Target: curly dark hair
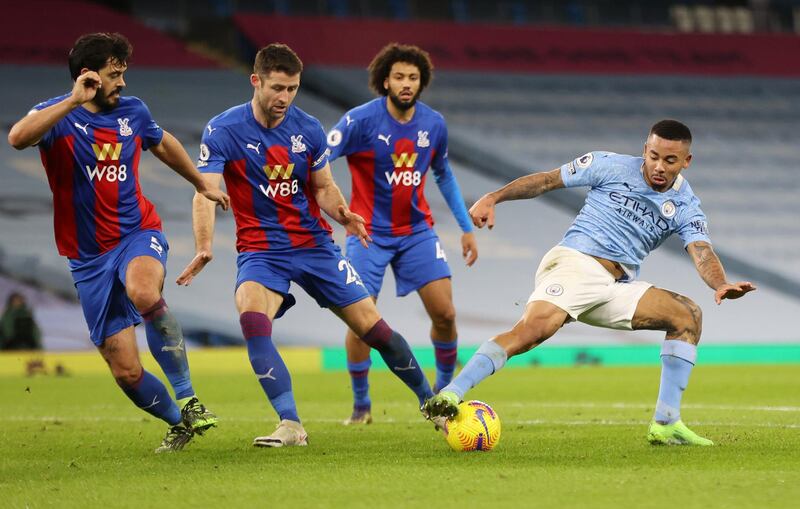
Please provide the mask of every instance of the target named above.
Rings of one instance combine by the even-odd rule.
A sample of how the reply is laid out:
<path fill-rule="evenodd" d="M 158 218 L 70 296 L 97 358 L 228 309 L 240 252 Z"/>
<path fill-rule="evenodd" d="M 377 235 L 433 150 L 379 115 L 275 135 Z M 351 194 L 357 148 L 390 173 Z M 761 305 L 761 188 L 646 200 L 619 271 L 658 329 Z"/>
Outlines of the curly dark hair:
<path fill-rule="evenodd" d="M 262 75 L 266 75 L 273 71 L 282 72 L 290 76 L 296 75 L 302 72 L 303 68 L 303 63 L 295 52 L 288 45 L 277 43 L 273 43 L 260 49 L 255 57 L 254 66 L 254 74 Z"/>
<path fill-rule="evenodd" d="M 93 71 L 98 71 L 105 66 L 109 58 L 116 63 L 126 65 L 133 51 L 133 47 L 126 37 L 118 33 L 92 33 L 79 36 L 69 54 L 68 61 L 70 73 L 73 80 L 79 78 L 81 69 L 86 68 Z"/>
<path fill-rule="evenodd" d="M 370 88 L 380 95 L 387 96 L 388 92 L 384 86 L 384 81 L 388 78 L 393 64 L 399 62 L 409 63 L 417 67 L 420 72 L 420 93 L 427 87 L 433 77 L 433 65 L 427 52 L 414 45 L 402 45 L 398 43 L 391 43 L 380 50 L 368 67 Z"/>
<path fill-rule="evenodd" d="M 654 134 L 663 139 L 675 141 L 680 141 L 688 143 L 692 143 L 692 136 L 689 128 L 684 124 L 676 120 L 670 119 L 665 119 L 659 121 L 651 127 L 650 134 Z"/>

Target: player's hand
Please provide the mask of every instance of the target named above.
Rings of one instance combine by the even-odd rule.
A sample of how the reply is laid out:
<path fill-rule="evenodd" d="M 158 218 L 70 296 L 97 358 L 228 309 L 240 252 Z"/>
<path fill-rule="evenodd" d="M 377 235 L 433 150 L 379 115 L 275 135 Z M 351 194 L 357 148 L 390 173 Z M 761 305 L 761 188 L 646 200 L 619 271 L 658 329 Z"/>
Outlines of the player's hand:
<path fill-rule="evenodd" d="M 207 189 L 199 190 L 198 189 L 198 193 L 202 194 L 207 199 L 214 202 L 224 210 L 227 211 L 230 205 L 230 199 L 228 195 L 219 189 Z"/>
<path fill-rule="evenodd" d="M 343 205 L 340 205 L 338 209 L 339 217 L 339 223 L 344 227 L 348 234 L 356 236 L 364 247 L 368 249 L 368 242 L 372 242 L 372 238 L 367 234 L 365 220 L 359 215 L 354 213 Z"/>
<path fill-rule="evenodd" d="M 176 280 L 177 285 L 188 286 L 193 280 L 213 258 L 211 251 L 199 251 L 193 259 L 178 277 Z"/>
<path fill-rule="evenodd" d="M 756 290 L 756 288 L 751 282 L 740 282 L 736 283 L 732 283 L 726 284 L 718 288 L 715 293 L 715 302 L 719 305 L 723 299 L 737 299 L 743 296 L 747 293 Z"/>
<path fill-rule="evenodd" d="M 462 250 L 462 255 L 468 267 L 472 266 L 478 258 L 477 242 L 474 233 L 470 232 L 468 233 L 464 233 L 461 238 Z"/>
<path fill-rule="evenodd" d="M 487 194 L 482 197 L 470 208 L 469 213 L 474 225 L 479 228 L 483 228 L 486 224 L 490 230 L 494 225 L 494 217 L 495 199 L 491 194 Z"/>
<path fill-rule="evenodd" d="M 71 95 L 72 100 L 81 105 L 92 100 L 100 89 L 102 82 L 99 74 L 94 71 L 87 71 L 79 76 L 76 80 Z"/>

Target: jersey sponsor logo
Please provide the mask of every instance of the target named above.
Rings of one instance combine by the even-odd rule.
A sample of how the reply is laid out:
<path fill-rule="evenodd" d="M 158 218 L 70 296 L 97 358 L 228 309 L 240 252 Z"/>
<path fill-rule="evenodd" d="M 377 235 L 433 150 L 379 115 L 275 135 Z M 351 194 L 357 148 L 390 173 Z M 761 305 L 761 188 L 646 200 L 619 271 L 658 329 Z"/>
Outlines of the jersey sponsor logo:
<path fill-rule="evenodd" d="M 295 165 L 293 162 L 286 166 L 280 165 L 265 165 L 263 168 L 266 175 L 270 182 L 266 188 L 263 184 L 259 184 L 259 188 L 266 197 L 271 198 L 278 196 L 285 197 L 296 194 L 299 190 L 299 185 L 298 181 L 291 178 Z M 277 183 L 272 181 L 278 180 Z"/>
<path fill-rule="evenodd" d="M 110 158 L 113 161 L 119 160 L 121 152 L 123 147 L 123 143 L 117 143 L 113 144 L 109 143 L 105 143 L 100 146 L 97 144 L 93 143 L 92 147 L 97 160 L 100 161 L 104 161 Z"/>
<path fill-rule="evenodd" d="M 118 118 L 117 121 L 119 125 L 119 134 L 124 137 L 131 136 L 133 132 L 129 125 L 129 118 Z"/>
<path fill-rule="evenodd" d="M 617 213 L 653 233 L 662 234 L 669 230 L 669 225 L 665 219 L 658 215 L 645 204 L 635 199 L 615 191 L 610 191 L 609 196 L 610 200 L 620 206 L 616 208 Z"/>
<path fill-rule="evenodd" d="M 390 143 L 391 134 L 387 135 L 378 134 L 378 139 L 385 142 L 388 147 Z"/>
<path fill-rule="evenodd" d="M 294 135 L 290 137 L 292 145 L 291 149 L 293 153 L 301 153 L 306 151 L 307 149 L 306 145 L 302 141 L 303 135 Z"/>
<path fill-rule="evenodd" d="M 250 149 L 254 151 L 258 154 L 260 155 L 260 147 L 261 143 L 260 142 L 255 145 L 248 143 L 246 145 L 246 149 Z"/>
<path fill-rule="evenodd" d="M 418 134 L 417 146 L 421 148 L 425 148 L 430 146 L 430 142 L 428 136 L 429 136 L 429 132 L 420 130 L 417 134 Z"/>
<path fill-rule="evenodd" d="M 588 153 L 575 160 L 576 165 L 580 169 L 586 169 L 592 164 L 593 160 L 593 153 Z"/>
<path fill-rule="evenodd" d="M 341 131 L 337 129 L 334 129 L 329 132 L 327 139 L 328 146 L 336 147 L 341 143 L 343 136 Z"/>
<path fill-rule="evenodd" d="M 265 165 L 263 169 L 269 180 L 277 180 L 275 179 L 287 180 L 291 178 L 295 165 L 294 163 L 291 163 L 286 166 L 280 165 Z"/>
<path fill-rule="evenodd" d="M 418 155 L 418 154 L 414 152 L 410 153 L 402 152 L 404 153 L 396 154 L 392 153 L 391 156 L 395 168 L 400 168 L 405 166 L 407 168 L 414 168 Z"/>
<path fill-rule="evenodd" d="M 563 286 L 559 284 L 552 284 L 546 288 L 545 291 L 548 295 L 553 296 L 559 296 L 563 294 L 564 290 Z"/>
<path fill-rule="evenodd" d="M 80 125 L 79 123 L 75 122 L 73 123 L 75 127 L 83 131 L 86 136 L 88 136 L 88 131 L 87 131 L 89 124 L 88 122 L 86 125 Z"/>
<path fill-rule="evenodd" d="M 672 200 L 667 200 L 662 204 L 660 208 L 662 216 L 668 219 L 674 217 L 677 211 L 676 206 Z"/>

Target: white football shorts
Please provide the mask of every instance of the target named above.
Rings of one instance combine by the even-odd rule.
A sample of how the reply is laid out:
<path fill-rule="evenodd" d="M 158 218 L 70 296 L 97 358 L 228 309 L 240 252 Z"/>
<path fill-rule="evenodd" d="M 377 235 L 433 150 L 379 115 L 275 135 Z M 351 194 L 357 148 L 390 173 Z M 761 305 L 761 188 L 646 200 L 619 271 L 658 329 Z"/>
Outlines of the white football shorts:
<path fill-rule="evenodd" d="M 552 303 L 568 313 L 571 319 L 580 321 L 590 325 L 623 330 L 632 330 L 631 321 L 639 301 L 645 292 L 653 285 L 644 281 L 619 282 L 594 258 L 571 248 L 557 245 L 545 254 L 537 270 L 535 278 L 535 288 L 527 302 L 542 300 Z"/>

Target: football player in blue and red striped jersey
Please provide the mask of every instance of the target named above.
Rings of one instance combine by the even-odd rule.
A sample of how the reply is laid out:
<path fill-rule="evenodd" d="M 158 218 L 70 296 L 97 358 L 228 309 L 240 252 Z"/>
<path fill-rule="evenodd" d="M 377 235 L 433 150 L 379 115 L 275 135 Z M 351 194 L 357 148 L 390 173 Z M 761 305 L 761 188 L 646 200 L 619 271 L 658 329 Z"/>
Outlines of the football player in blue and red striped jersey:
<path fill-rule="evenodd" d="M 347 112 L 327 136 L 331 160 L 346 155 L 352 178 L 351 209 L 365 218 L 367 231 L 374 240 L 369 249 L 363 248 L 353 236 L 347 239 L 347 255 L 373 299 L 377 299 L 387 267 L 392 265 L 398 297 L 414 292 L 418 293 L 431 320 L 430 338 L 434 346 L 437 370 L 435 388 L 445 387 L 452 378 L 457 358 L 457 338 L 450 272 L 445 253 L 433 228 L 434 221 L 423 191 L 429 169 L 462 231 L 462 254 L 468 267 L 476 261 L 478 252 L 472 226 L 456 179 L 448 163 L 448 134 L 443 116 L 418 99 L 432 78 L 433 67 L 428 54 L 416 46 L 389 44 L 376 55 L 369 67 L 369 84 L 379 97 Z M 369 393 L 368 372 L 371 363 L 368 349 L 352 330 L 348 330 L 346 340 L 348 365 L 354 396 L 354 409 L 345 424 L 370 423 L 372 419 Z"/>
<path fill-rule="evenodd" d="M 162 297 L 168 248 L 155 207 L 144 196 L 139 185 L 138 167 L 142 149 L 147 150 L 192 184 L 208 203 L 228 208 L 229 198 L 219 190 L 208 187 L 179 141 L 161 128 L 153 119 L 146 105 L 139 98 L 120 95 L 125 85 L 124 74 L 133 47 L 121 33 L 94 33 L 79 37 L 69 55 L 69 66 L 74 84 L 71 92 L 38 104 L 12 128 L 7 139 L 18 150 L 37 144 L 53 195 L 55 236 L 58 252 L 67 258 L 91 336 L 122 390 L 139 407 L 171 425 L 157 452 L 179 450 L 194 436 L 215 425 L 217 419 L 197 400 L 192 386 L 181 329 Z M 133 327 L 144 320 L 148 345 L 174 389 L 177 405 L 161 382 L 141 366 Z"/>
<path fill-rule="evenodd" d="M 270 435 L 255 438 L 253 445 L 262 447 L 307 446 L 307 436 L 297 412 L 290 375 L 272 340 L 273 321 L 283 315 L 296 301 L 289 291 L 291 282 L 296 283 L 315 299 L 320 306 L 329 308 L 371 347 L 376 349 L 390 368 L 415 394 L 420 404 L 433 393 L 406 341 L 382 319 L 359 276 L 333 242 L 330 227 L 321 214 L 321 210 L 339 223 L 365 247 L 370 239 L 361 216 L 350 211 L 330 172 L 325 134 L 318 120 L 292 105 L 300 84 L 302 61 L 287 45 L 272 44 L 258 51 L 250 81 L 254 91 L 252 100 L 228 110 L 210 120 L 204 131 L 198 165 L 208 185 L 216 188 L 223 179 L 230 194 L 237 230 L 238 270 L 235 299 L 251 365 L 280 421 L 277 429 Z M 193 213 L 197 255 L 177 280 L 179 284 L 188 284 L 212 258 L 214 207 L 200 196 L 195 196 Z"/>

